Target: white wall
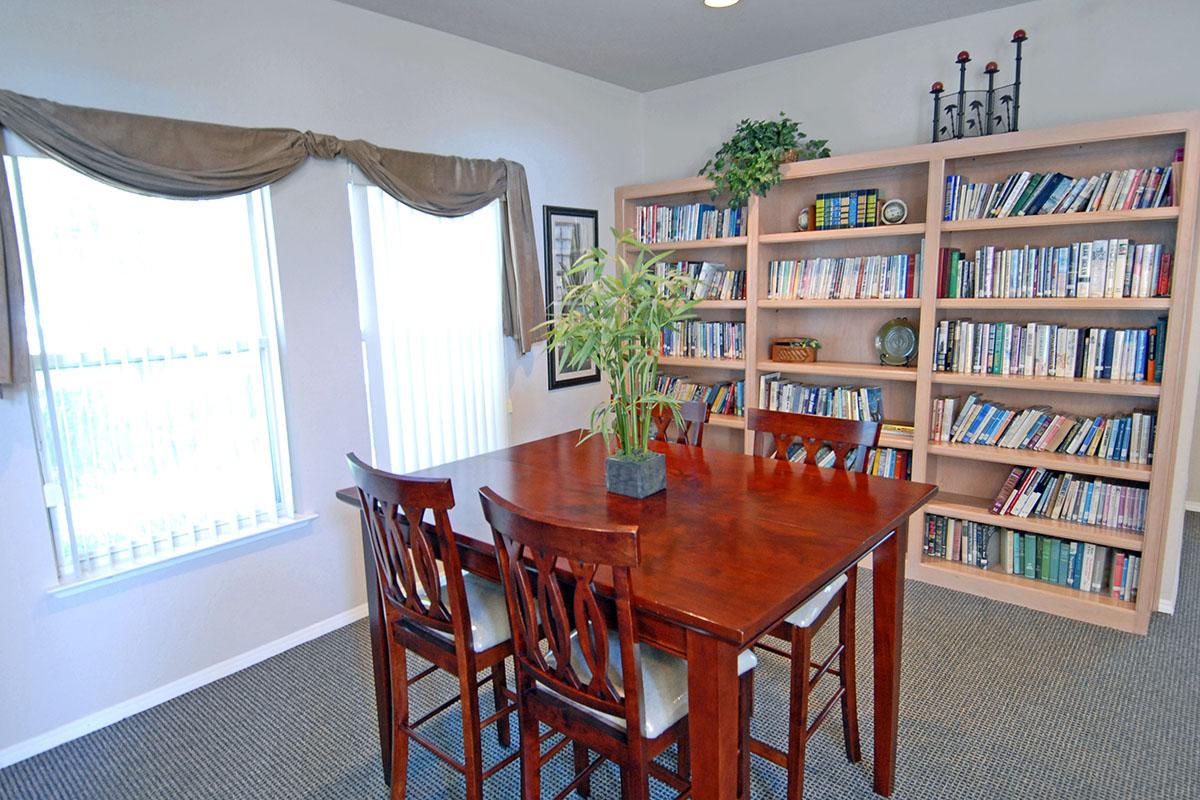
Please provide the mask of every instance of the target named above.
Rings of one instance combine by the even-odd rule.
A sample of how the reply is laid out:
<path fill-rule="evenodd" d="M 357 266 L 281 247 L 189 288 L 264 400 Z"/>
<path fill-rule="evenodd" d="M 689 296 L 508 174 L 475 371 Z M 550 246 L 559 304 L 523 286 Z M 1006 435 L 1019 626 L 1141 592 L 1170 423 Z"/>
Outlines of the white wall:
<path fill-rule="evenodd" d="M 1043 0 L 902 31 L 646 93 L 644 157 L 646 181 L 694 174 L 742 118 L 766 118 L 785 110 L 810 136 L 828 139 L 835 155 L 929 142 L 932 109 L 929 85 L 939 79 L 949 88 L 957 87 L 956 53 L 966 49 L 974 59 L 968 66 L 968 86 L 982 86 L 982 66 L 993 59 L 1000 65 L 1003 83 L 1012 79 L 1012 32 L 1021 27 L 1030 35 L 1023 52 L 1020 127 L 1026 129 L 1159 112 L 1200 108 L 1200 50 L 1195 43 L 1200 27 L 1200 3 L 1195 0 Z M 1177 589 L 1179 540 L 1177 529 L 1167 543 L 1161 594 L 1164 608 L 1173 608 Z M 1200 502 L 1200 448 L 1192 444 L 1191 499 Z M 1191 419 L 1183 421 L 1183 434 L 1191 440 Z"/>
<path fill-rule="evenodd" d="M 599 208 L 602 231 L 611 226 L 614 186 L 639 180 L 640 97 L 635 93 L 477 44 L 327 0 L 171 0 L 68 2 L 61 0 L 6 0 L 0 34 L 0 87 L 80 105 L 243 125 L 296 127 L 371 140 L 385 146 L 469 156 L 512 158 L 526 164 L 539 234 L 542 204 Z M 55 580 L 26 395 L 7 391 L 0 404 L 0 763 L 28 751 L 20 743 L 359 606 L 365 601 L 356 516 L 333 499 L 333 491 L 349 481 L 342 454 L 369 448 L 344 162 L 311 162 L 272 190 L 286 340 L 284 376 L 298 507 L 321 515 L 312 527 L 58 601 L 45 593 Z M 522 441 L 576 426 L 604 391 L 594 386 L 547 392 L 544 350 L 510 361 L 513 440 Z"/>

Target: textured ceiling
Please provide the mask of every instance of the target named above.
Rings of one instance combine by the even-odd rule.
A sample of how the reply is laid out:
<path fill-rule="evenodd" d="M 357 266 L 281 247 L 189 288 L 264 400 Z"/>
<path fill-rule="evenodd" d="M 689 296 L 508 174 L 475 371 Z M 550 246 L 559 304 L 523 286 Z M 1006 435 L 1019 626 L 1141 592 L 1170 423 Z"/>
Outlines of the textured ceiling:
<path fill-rule="evenodd" d="M 731 8 L 709 9 L 697 0 L 429 0 L 339 0 L 346 3 L 456 35 L 636 90 L 646 91 L 894 31 L 1016 4 L 1015 0 L 744 0 Z"/>

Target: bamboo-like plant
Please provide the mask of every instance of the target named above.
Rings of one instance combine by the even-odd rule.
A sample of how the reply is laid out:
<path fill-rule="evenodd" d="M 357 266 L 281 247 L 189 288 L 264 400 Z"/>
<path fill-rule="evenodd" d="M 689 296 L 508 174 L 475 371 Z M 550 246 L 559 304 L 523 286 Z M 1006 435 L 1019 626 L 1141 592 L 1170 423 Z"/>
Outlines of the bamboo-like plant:
<path fill-rule="evenodd" d="M 616 457 L 634 462 L 648 457 L 653 408 L 662 405 L 678 414 L 678 401 L 656 389 L 662 328 L 695 316 L 690 312 L 697 302 L 688 299 L 695 281 L 677 270 L 666 270 L 659 266 L 670 252 L 655 254 L 635 238 L 632 232 L 612 230 L 618 246 L 610 258 L 615 270 L 606 273 L 611 254 L 597 246 L 578 260 L 567 272 L 568 285 L 558 317 L 542 324 L 549 328 L 548 345 L 556 350 L 570 368 L 579 368 L 591 359 L 599 368 L 610 386 L 610 398 L 592 409 L 588 431 L 580 441 L 600 434 L 610 448 L 615 438 Z M 632 264 L 621 253 L 626 247 L 638 251 Z M 573 285 L 572 277 L 585 277 L 583 282 Z"/>

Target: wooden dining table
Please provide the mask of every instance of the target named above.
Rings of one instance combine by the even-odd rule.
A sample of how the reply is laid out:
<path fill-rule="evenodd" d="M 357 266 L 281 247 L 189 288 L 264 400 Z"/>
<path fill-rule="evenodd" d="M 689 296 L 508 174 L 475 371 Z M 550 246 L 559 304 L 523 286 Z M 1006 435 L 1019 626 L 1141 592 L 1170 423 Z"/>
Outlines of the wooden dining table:
<path fill-rule="evenodd" d="M 738 728 L 738 656 L 831 580 L 873 552 L 874 672 L 874 790 L 889 797 L 894 787 L 899 705 L 906 521 L 938 491 L 933 485 L 815 467 L 717 450 L 654 442 L 652 448 L 667 455 L 667 490 L 640 500 L 606 492 L 604 478 L 605 445 L 598 437 L 579 444 L 580 432 L 573 431 L 450 463 L 414 474 L 451 478 L 457 503 L 448 516 L 459 540 L 464 569 L 498 581 L 491 530 L 484 519 L 476 491 L 485 485 L 522 507 L 592 524 L 637 524 L 642 560 L 633 573 L 633 597 L 638 639 L 687 659 L 693 796 L 697 800 L 726 800 L 737 796 Z M 385 777 L 390 773 L 390 677 L 373 556 L 364 529 L 364 552 L 379 730 Z M 339 498 L 357 504 L 355 489 L 338 491 Z"/>

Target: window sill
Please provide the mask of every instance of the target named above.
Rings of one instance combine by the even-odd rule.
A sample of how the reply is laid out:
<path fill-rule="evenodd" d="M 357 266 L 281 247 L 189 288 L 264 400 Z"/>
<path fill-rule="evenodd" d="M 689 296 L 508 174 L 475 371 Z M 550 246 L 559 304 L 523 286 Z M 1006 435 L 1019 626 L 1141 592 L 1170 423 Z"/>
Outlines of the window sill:
<path fill-rule="evenodd" d="M 143 561 L 117 571 L 101 573 L 74 580 L 65 581 L 48 589 L 47 594 L 56 597 L 67 597 L 180 564 L 267 538 L 307 527 L 317 518 L 317 514 L 298 514 L 289 519 L 244 531 L 235 536 L 226 538 L 181 552 L 173 552 L 152 560 Z"/>

